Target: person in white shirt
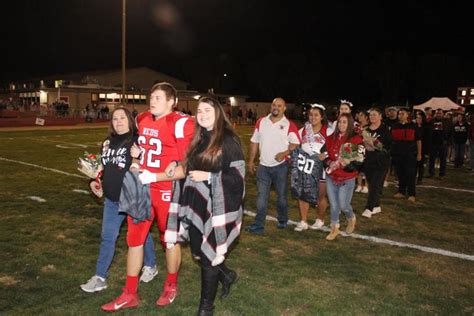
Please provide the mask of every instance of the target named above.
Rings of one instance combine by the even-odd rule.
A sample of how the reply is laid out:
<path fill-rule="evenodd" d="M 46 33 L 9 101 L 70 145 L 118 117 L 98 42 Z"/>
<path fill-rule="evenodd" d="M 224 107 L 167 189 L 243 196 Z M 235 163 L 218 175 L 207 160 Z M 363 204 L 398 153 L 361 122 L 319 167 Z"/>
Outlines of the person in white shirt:
<path fill-rule="evenodd" d="M 277 193 L 278 228 L 287 228 L 288 214 L 287 187 L 288 161 L 287 163 L 288 156 L 300 143 L 297 126 L 285 117 L 286 103 L 284 99 L 280 98 L 275 98 L 272 103 L 271 108 L 271 113 L 257 121 L 253 135 L 251 139 L 248 167 L 251 174 L 256 174 L 257 178 L 257 214 L 254 223 L 247 228 L 248 232 L 259 234 L 263 234 L 270 190 L 273 183 Z M 254 161 L 259 150 L 260 158 L 258 170 Z"/>

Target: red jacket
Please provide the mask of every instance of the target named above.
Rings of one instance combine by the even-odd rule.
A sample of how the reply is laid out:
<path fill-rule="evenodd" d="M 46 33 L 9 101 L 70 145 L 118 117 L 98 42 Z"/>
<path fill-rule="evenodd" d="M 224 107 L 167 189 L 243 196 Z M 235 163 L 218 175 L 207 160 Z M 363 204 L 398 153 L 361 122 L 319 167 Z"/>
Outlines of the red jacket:
<path fill-rule="evenodd" d="M 329 136 L 326 140 L 326 146 L 328 157 L 331 161 L 337 161 L 339 157 L 339 152 L 342 145 L 346 143 L 350 143 L 358 145 L 363 143 L 362 138 L 358 135 L 354 136 L 348 140 L 340 135 L 336 138 L 335 140 L 333 136 Z M 353 178 L 358 175 L 358 171 L 356 170 L 348 172 L 343 169 L 338 169 L 327 175 L 337 183 L 339 183 Z"/>

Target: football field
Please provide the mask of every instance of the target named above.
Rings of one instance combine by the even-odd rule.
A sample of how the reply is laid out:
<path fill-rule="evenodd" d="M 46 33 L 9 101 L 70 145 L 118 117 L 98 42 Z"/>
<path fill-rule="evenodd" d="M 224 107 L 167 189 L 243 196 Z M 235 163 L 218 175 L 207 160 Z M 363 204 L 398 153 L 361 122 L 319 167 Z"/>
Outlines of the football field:
<path fill-rule="evenodd" d="M 367 219 L 361 216 L 367 196 L 360 193 L 354 193 L 353 206 L 358 219 L 354 237 L 341 236 L 331 242 L 325 240 L 326 230 L 293 231 L 293 225 L 284 230 L 276 230 L 276 223 L 268 218 L 264 236 L 255 236 L 243 231 L 239 243 L 228 258 L 228 265 L 236 270 L 240 277 L 229 298 L 222 302 L 216 300 L 216 315 L 303 315 L 430 314 L 453 315 L 474 314 L 474 177 L 465 169 L 455 169 L 449 164 L 445 179 L 425 179 L 424 185 L 417 187 L 417 204 L 391 198 L 396 191 L 394 183 L 384 189 L 381 213 Z M 107 128 L 19 131 L 0 131 L 0 315 L 101 315 L 100 306 L 118 296 L 125 282 L 126 246 L 126 224 L 122 228 L 115 257 L 109 273 L 108 289 L 91 295 L 81 291 L 79 285 L 86 282 L 94 273 L 100 239 L 102 202 L 89 193 L 87 179 L 77 171 L 77 160 L 85 151 L 96 153 L 107 132 Z M 200 268 L 191 258 L 188 247 L 183 247 L 183 260 L 179 281 L 179 295 L 172 305 L 158 310 L 155 304 L 166 275 L 163 253 L 156 242 L 159 274 L 153 282 L 139 286 L 141 305 L 136 309 L 120 312 L 129 315 L 194 315 L 199 304 Z M 245 225 L 250 224 L 255 210 L 256 192 L 255 177 L 248 175 L 246 179 Z M 237 129 L 246 154 L 252 128 L 240 125 Z M 299 218 L 296 200 L 290 197 L 290 219 L 296 222 Z M 275 196 L 272 192 L 269 203 L 269 215 L 276 216 Z M 314 210 L 311 210 L 310 223 L 314 222 Z M 154 226 L 153 233 L 157 242 L 157 232 Z M 346 228 L 343 214 L 341 226 Z"/>

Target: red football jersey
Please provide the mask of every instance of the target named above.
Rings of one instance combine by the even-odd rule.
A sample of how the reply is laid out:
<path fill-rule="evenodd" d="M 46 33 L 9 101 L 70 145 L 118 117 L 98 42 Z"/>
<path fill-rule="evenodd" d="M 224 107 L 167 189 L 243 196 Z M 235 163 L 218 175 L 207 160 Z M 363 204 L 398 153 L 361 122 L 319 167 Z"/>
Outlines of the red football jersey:
<path fill-rule="evenodd" d="M 149 112 L 145 112 L 137 115 L 137 123 L 139 131 L 138 144 L 142 151 L 140 163 L 142 169 L 146 169 L 154 173 L 163 172 L 170 163 L 175 160 L 179 161 L 183 159 L 186 153 L 188 146 L 192 139 L 194 131 L 194 120 L 191 116 L 177 112 L 173 112 L 163 117 L 157 119 Z"/>

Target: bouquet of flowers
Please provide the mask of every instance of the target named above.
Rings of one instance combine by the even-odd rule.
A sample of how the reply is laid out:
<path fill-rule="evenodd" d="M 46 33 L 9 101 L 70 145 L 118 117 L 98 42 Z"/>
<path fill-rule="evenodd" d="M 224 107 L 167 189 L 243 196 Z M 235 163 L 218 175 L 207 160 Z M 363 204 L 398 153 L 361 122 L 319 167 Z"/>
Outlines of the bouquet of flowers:
<path fill-rule="evenodd" d="M 386 152 L 386 150 L 381 142 L 378 138 L 378 135 L 373 136 L 366 130 L 362 130 L 361 136 L 362 136 L 365 149 L 369 151 L 379 151 Z"/>
<path fill-rule="evenodd" d="M 338 159 L 336 161 L 332 161 L 326 169 L 327 174 L 331 174 L 335 170 L 343 168 L 349 164 L 354 161 L 361 162 L 364 160 L 364 156 L 365 150 L 364 146 L 355 144 L 348 143 L 344 143 L 341 147 L 338 155 Z"/>
<path fill-rule="evenodd" d="M 90 178 L 95 179 L 97 179 L 100 175 L 103 169 L 102 163 L 101 162 L 101 158 L 100 154 L 97 155 L 88 153 L 86 150 L 83 158 L 79 158 L 78 161 L 78 170 Z"/>

